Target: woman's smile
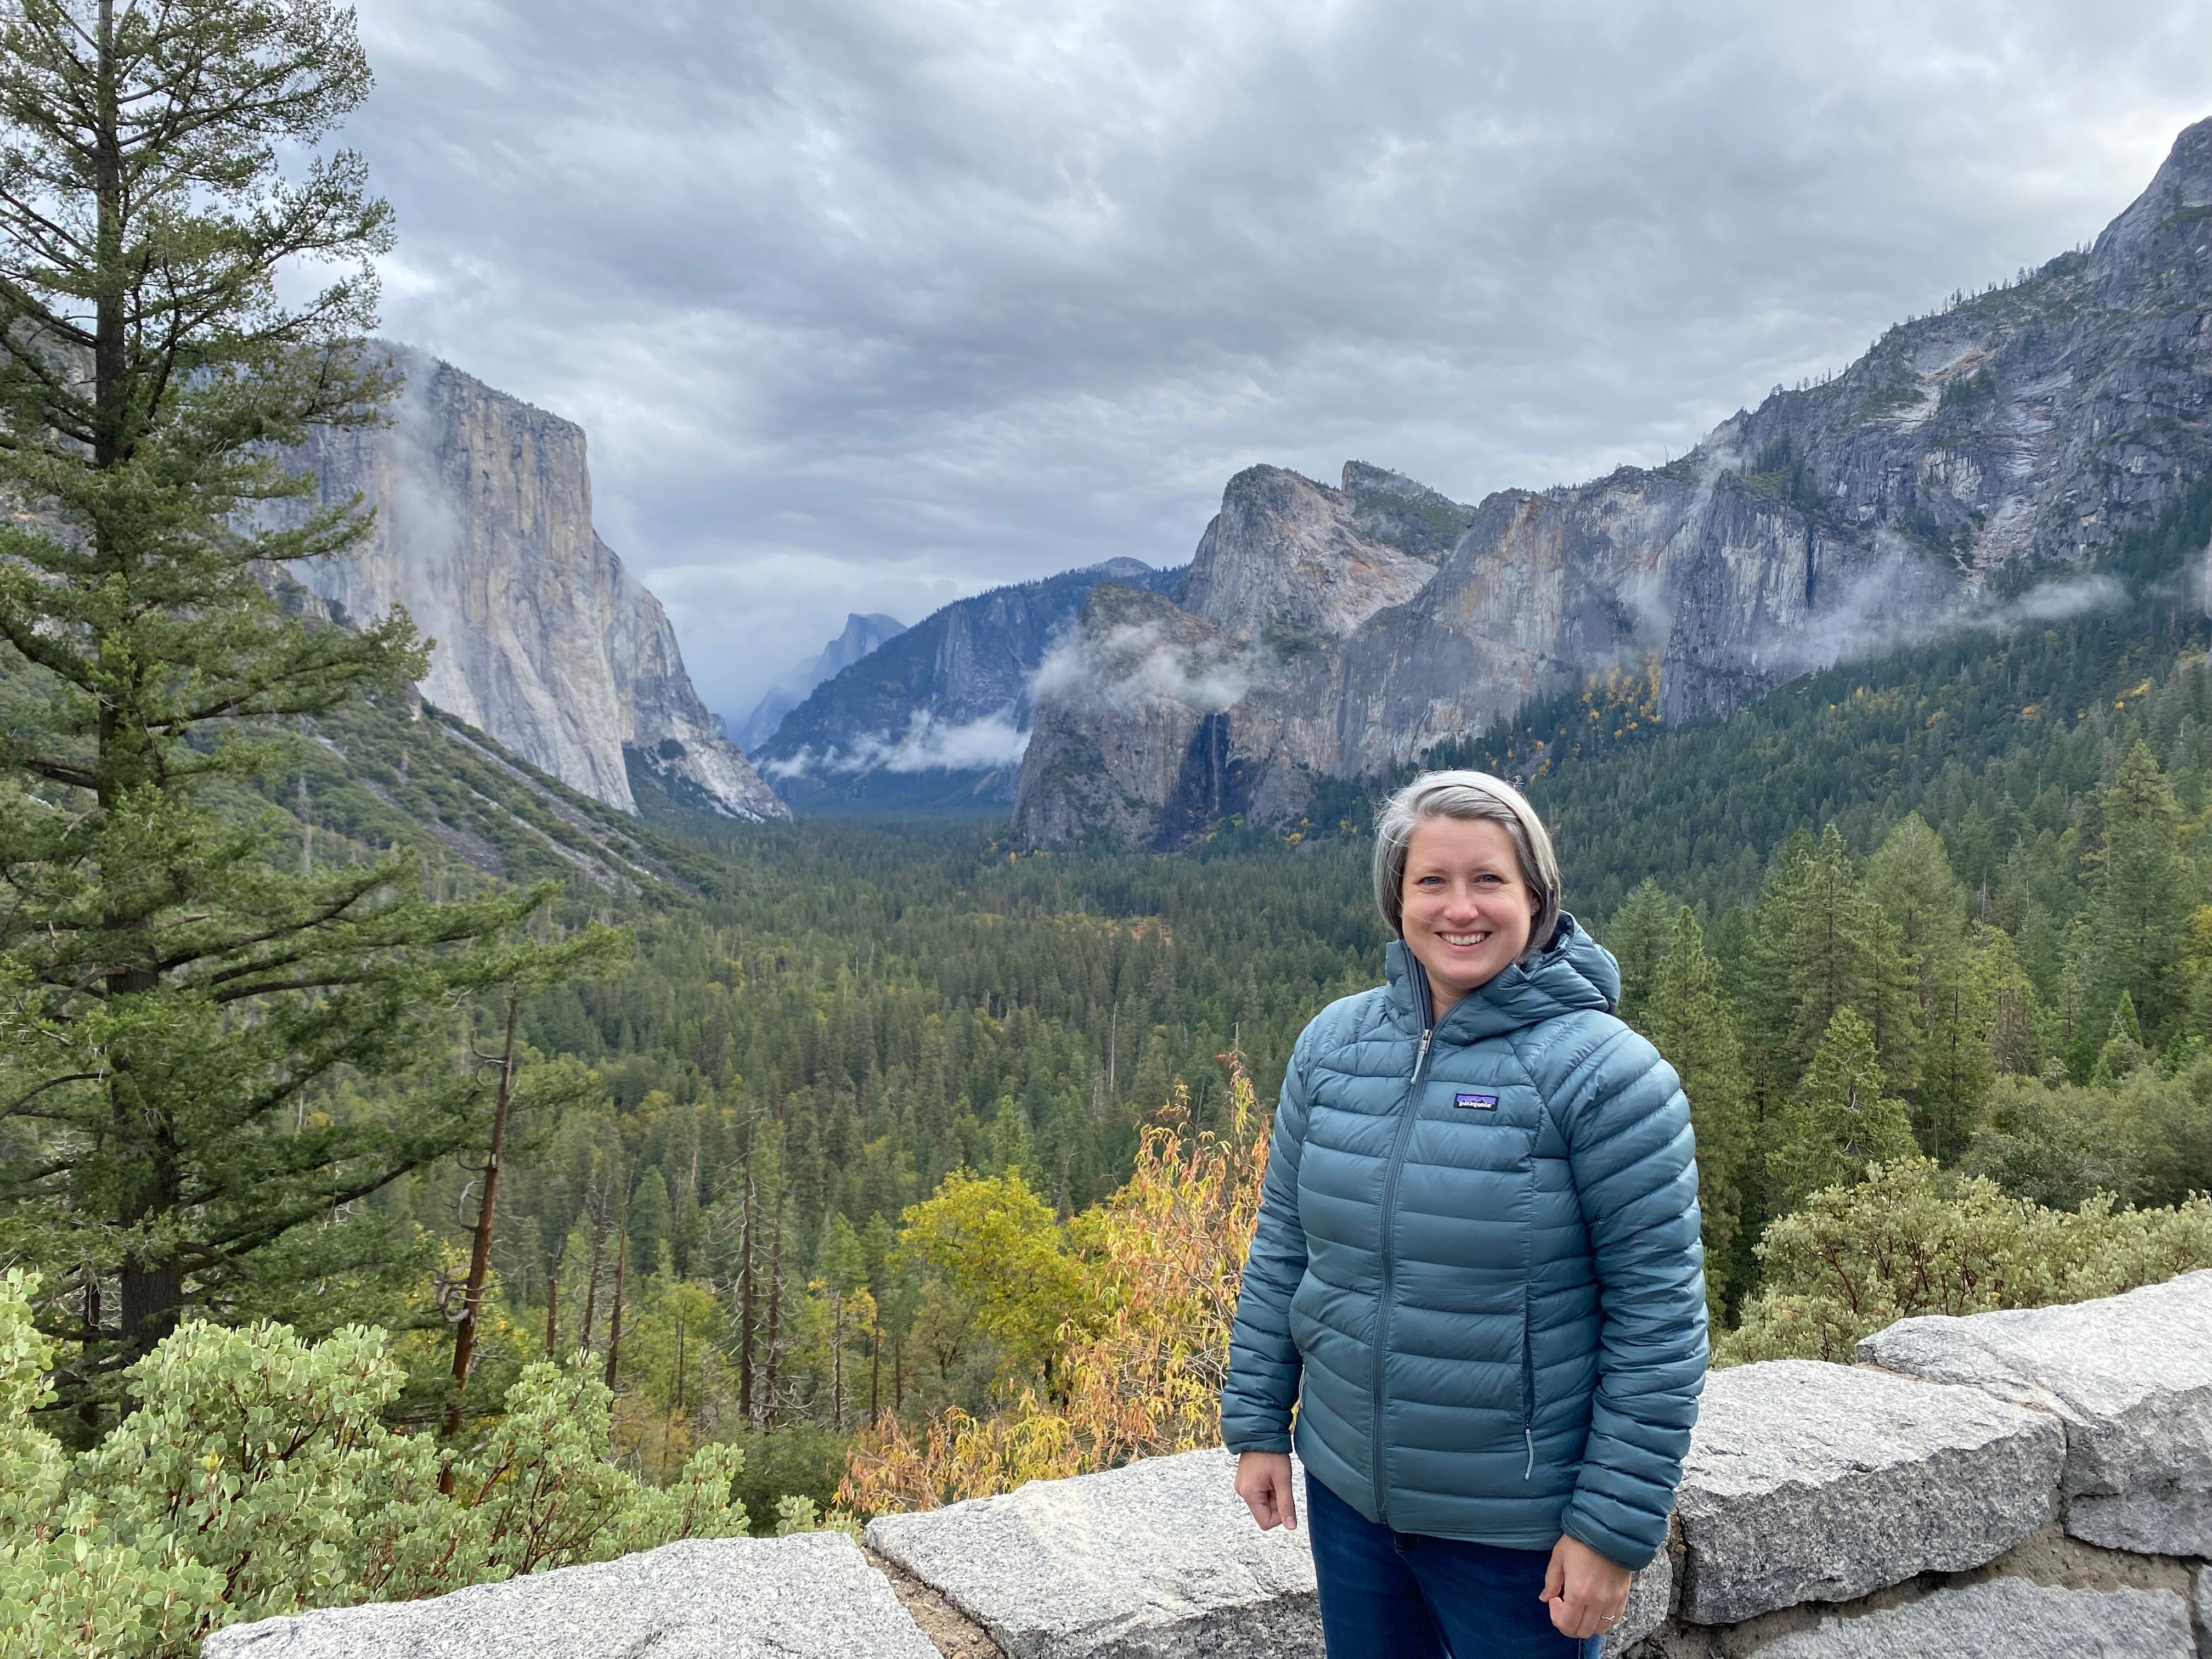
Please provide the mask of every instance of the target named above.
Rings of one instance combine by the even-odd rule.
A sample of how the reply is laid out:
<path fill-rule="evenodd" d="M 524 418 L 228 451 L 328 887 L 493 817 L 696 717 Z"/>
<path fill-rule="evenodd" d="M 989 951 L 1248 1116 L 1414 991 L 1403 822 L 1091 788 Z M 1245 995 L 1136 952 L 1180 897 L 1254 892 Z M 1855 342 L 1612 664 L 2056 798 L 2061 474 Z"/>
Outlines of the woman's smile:
<path fill-rule="evenodd" d="M 1504 826 L 1496 821 L 1432 817 L 1419 821 L 1408 841 L 1402 893 L 1402 937 L 1427 974 L 1437 1017 L 1526 954 L 1539 897 L 1522 875 L 1514 843 Z"/>

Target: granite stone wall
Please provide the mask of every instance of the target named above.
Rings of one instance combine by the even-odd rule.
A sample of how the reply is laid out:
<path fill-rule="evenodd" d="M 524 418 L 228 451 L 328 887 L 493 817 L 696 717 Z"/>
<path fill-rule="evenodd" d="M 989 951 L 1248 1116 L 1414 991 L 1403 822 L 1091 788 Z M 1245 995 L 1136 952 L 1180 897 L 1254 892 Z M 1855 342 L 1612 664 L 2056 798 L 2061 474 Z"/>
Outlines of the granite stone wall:
<path fill-rule="evenodd" d="M 1711 1379 L 1666 1551 L 1637 1578 L 1627 1620 L 1606 1646 L 1613 1659 L 2212 1659 L 2212 1271 L 2067 1308 L 1905 1321 L 1861 1343 L 1855 1365 L 1787 1360 L 1718 1372 Z M 1311 1562 L 1304 1532 L 1261 1534 L 1231 1493 L 1227 1455 L 1201 1451 L 869 1524 L 863 1546 L 839 1534 L 690 1544 L 421 1602 L 332 1611 L 231 1628 L 206 1643 L 204 1659 L 686 1659 L 759 1655 L 969 1659 L 1294 1659 L 1322 1654 Z"/>

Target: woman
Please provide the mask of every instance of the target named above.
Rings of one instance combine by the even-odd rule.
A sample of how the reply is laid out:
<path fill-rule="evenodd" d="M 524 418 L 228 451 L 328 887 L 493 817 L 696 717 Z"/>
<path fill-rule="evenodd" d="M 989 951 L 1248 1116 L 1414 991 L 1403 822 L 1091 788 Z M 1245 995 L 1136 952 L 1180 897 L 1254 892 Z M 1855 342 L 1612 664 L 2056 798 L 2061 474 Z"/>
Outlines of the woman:
<path fill-rule="evenodd" d="M 1623 1614 L 1632 1576 L 1661 1547 L 1707 1363 L 1705 1301 L 1692 1127 L 1675 1075 L 1649 1044 L 1614 1018 L 1618 965 L 1561 908 L 1557 862 L 1543 824 L 1516 789 L 1481 772 L 1426 774 L 1390 799 L 1376 824 L 1376 897 L 1393 930 L 1386 985 L 1331 1005 L 1310 1024 L 1296 1046 L 1279 1099 L 1260 1217 L 1243 1282 L 1222 1410 L 1224 1443 L 1238 1454 L 1236 1487 L 1262 1528 L 1296 1526 L 1290 1464 L 1293 1402 L 1325 1637 L 1331 1658 L 1591 1655 Z"/>

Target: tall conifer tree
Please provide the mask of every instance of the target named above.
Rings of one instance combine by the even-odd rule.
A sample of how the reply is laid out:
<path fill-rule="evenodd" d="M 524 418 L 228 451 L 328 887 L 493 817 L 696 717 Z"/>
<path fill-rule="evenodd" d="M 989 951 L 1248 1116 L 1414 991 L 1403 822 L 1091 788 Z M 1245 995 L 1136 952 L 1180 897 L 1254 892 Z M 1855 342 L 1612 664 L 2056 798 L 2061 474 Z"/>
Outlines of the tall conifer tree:
<path fill-rule="evenodd" d="M 1661 957 L 1671 948 L 1676 931 L 1675 907 L 1656 880 L 1647 877 L 1632 890 L 1606 928 L 1604 940 L 1620 966 L 1622 987 L 1618 1012 L 1622 1018 L 1636 1024 Z"/>
<path fill-rule="evenodd" d="M 1705 950 L 1701 931 L 1690 908 L 1679 908 L 1668 947 L 1653 968 L 1641 1028 L 1675 1069 L 1689 1103 L 1695 1133 L 1709 1297 L 1717 1307 L 1743 1269 L 1737 1258 L 1754 1137 L 1742 1046 L 1720 990 L 1717 968 Z"/>
<path fill-rule="evenodd" d="M 1769 1167 L 1778 1196 L 1778 1213 L 1795 1209 L 1815 1190 L 1863 1180 L 1868 1164 L 1916 1156 L 1919 1151 L 1902 1103 L 1887 1094 L 1871 1026 L 1850 1007 L 1839 1008 L 1822 1037 L 1787 1113 L 1780 1119 Z"/>
<path fill-rule="evenodd" d="M 2100 801 L 2103 840 L 2092 861 L 2094 884 L 2083 928 L 2077 974 L 2080 1003 L 2075 1013 L 2076 1056 L 2093 1062 L 2106 1039 L 2113 1012 L 2124 994 L 2130 998 L 2142 1041 L 2154 1049 L 2162 1045 L 2183 1010 L 2186 981 L 2180 971 L 2199 895 L 2194 872 L 2184 851 L 2180 810 L 2168 782 L 2146 744 L 2138 740 L 2124 760 Z"/>
<path fill-rule="evenodd" d="M 270 596 L 283 566 L 351 547 L 368 523 L 354 507 L 290 507 L 317 488 L 280 459 L 310 425 L 372 422 L 392 383 L 360 345 L 376 299 L 371 258 L 390 244 L 390 216 L 352 153 L 312 155 L 370 86 L 351 11 L 322 0 L 10 0 L 0 8 L 0 970 L 14 1014 L 0 1057 L 0 1113 L 27 1134 L 0 1170 L 0 1218 L 9 1255 L 41 1261 L 65 1300 L 43 1310 L 51 1329 L 78 1346 L 61 1382 L 88 1412 L 118 1366 L 146 1352 L 190 1310 L 241 1317 L 301 1280 L 333 1286 L 392 1249 L 355 1203 L 403 1172 L 480 1139 L 486 1095 L 451 1057 L 454 1001 L 489 970 L 478 947 L 544 901 L 539 892 L 434 905 L 406 860 L 301 867 L 296 834 L 240 810 L 252 782 L 283 770 L 289 726 L 362 692 L 398 691 L 424 672 L 425 648 L 398 613 L 353 631 L 303 623 Z M 414 1069 L 383 1112 L 328 1117 L 305 1106 L 342 1071 L 386 1076 Z M 286 303 L 278 276 L 322 267 L 333 279 L 301 304 Z"/>

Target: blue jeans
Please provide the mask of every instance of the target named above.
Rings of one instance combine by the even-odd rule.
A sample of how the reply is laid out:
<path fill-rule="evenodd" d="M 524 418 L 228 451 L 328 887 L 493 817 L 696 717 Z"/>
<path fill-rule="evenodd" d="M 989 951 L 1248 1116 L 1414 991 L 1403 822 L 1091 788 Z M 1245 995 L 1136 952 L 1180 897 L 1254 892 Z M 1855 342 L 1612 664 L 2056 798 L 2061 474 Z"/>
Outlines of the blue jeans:
<path fill-rule="evenodd" d="M 1559 1633 L 1540 1596 L 1550 1553 L 1400 1533 L 1372 1523 L 1309 1474 L 1305 1485 L 1309 1527 L 1328 1659 L 1598 1659 L 1601 1639 L 1574 1640 Z"/>

